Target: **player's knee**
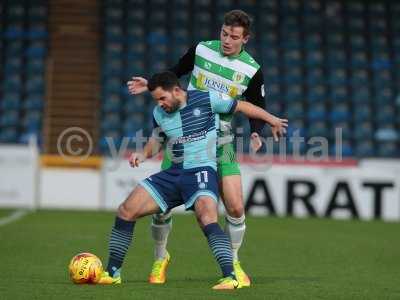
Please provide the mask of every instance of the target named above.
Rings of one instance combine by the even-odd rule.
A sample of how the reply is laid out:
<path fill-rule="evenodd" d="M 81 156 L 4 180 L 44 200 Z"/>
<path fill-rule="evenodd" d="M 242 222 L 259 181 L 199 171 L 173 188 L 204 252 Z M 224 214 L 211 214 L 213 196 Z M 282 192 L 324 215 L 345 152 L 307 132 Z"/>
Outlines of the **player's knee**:
<path fill-rule="evenodd" d="M 229 215 L 235 218 L 240 218 L 244 213 L 244 207 L 242 202 L 240 201 L 236 201 L 236 202 L 232 204 L 234 205 L 230 205 L 227 209 Z"/>
<path fill-rule="evenodd" d="M 203 227 L 211 223 L 213 223 L 217 222 L 217 208 L 216 204 L 212 199 L 204 198 L 203 199 L 199 199 L 196 204 L 196 216 L 199 224 Z"/>
<path fill-rule="evenodd" d="M 132 210 L 128 209 L 129 208 L 125 205 L 125 201 L 124 203 L 120 204 L 118 208 L 118 217 L 119 217 L 125 220 L 130 221 L 136 220 L 137 216 L 136 212 Z"/>
<path fill-rule="evenodd" d="M 210 213 L 212 214 L 206 214 L 208 213 L 204 214 L 203 214 L 197 217 L 198 222 L 201 227 L 204 227 L 212 223 L 216 223 L 217 222 L 217 218 L 216 214 Z"/>

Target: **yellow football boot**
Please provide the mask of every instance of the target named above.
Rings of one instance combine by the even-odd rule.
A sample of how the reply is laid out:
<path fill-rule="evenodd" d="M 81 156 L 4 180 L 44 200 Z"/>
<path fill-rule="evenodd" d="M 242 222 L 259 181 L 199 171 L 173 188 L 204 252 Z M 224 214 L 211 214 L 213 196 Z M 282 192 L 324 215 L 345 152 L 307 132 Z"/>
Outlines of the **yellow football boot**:
<path fill-rule="evenodd" d="M 115 277 L 111 277 L 108 272 L 104 271 L 98 283 L 96 284 L 106 285 L 121 284 L 121 277 L 119 276 Z"/>
<path fill-rule="evenodd" d="M 241 288 L 241 286 L 239 282 L 231 277 L 226 277 L 221 279 L 220 279 L 216 285 L 214 285 L 212 289 L 217 290 L 228 290 Z"/>
<path fill-rule="evenodd" d="M 166 273 L 170 260 L 170 256 L 168 252 L 167 251 L 165 258 L 156 260 L 153 265 L 151 272 L 148 279 L 149 283 L 154 284 L 164 284 L 166 280 Z"/>
<path fill-rule="evenodd" d="M 240 261 L 236 260 L 235 260 L 233 264 L 234 270 L 235 275 L 237 279 L 242 287 L 250 287 L 251 283 L 249 276 L 245 273 L 240 264 Z"/>

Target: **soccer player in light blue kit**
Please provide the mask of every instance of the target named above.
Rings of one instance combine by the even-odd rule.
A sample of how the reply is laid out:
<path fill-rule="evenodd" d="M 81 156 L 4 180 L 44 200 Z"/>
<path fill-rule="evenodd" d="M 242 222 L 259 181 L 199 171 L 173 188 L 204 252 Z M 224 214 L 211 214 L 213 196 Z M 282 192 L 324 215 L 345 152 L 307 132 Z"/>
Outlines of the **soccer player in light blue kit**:
<path fill-rule="evenodd" d="M 206 237 L 212 252 L 221 269 L 223 277 L 212 289 L 233 289 L 241 287 L 233 271 L 233 261 L 229 238 L 217 223 L 218 181 L 217 175 L 216 148 L 217 131 L 219 122 L 219 113 L 231 113 L 240 111 L 249 117 L 260 119 L 268 123 L 276 124 L 278 119 L 279 134 L 283 134 L 287 125 L 287 120 L 277 118 L 248 102 L 233 100 L 223 100 L 217 92 L 206 92 L 194 90 L 185 92 L 180 86 L 178 79 L 174 73 L 170 72 L 156 74 L 149 80 L 148 85 L 149 90 L 158 104 L 153 110 L 154 124 L 153 134 L 142 153 L 134 153 L 130 159 L 131 166 L 136 167 L 145 159 L 153 156 L 161 150 L 163 140 L 167 141 L 167 149 L 170 153 L 172 158 L 172 166 L 143 180 L 119 207 L 118 212 L 109 242 L 109 259 L 107 268 L 100 280 L 99 284 L 117 284 L 122 282 L 120 275 L 122 264 L 132 239 L 136 220 L 144 216 L 156 213 L 168 211 L 184 203 L 186 209 L 194 210 L 198 222 Z"/>

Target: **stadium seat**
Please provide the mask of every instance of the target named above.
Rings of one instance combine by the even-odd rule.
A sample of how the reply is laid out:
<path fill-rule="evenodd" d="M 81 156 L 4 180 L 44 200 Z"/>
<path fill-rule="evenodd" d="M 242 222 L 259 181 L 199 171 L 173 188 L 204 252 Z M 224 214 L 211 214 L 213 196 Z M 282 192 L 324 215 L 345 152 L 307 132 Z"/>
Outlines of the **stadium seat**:
<path fill-rule="evenodd" d="M 390 136 L 388 128 L 400 131 L 399 109 L 393 107 L 399 94 L 400 70 L 400 39 L 394 34 L 400 30 L 400 22 L 396 14 L 397 4 L 389 1 L 365 3 L 361 1 L 333 1 L 323 2 L 315 0 L 300 2 L 296 0 L 279 1 L 273 0 L 255 2 L 251 0 L 238 1 L 228 0 L 215 1 L 207 0 L 198 1 L 182 0 L 156 0 L 148 2 L 144 0 L 105 0 L 103 6 L 104 28 L 102 62 L 102 122 L 103 134 L 108 130 L 115 135 L 132 133 L 138 127 L 134 119 L 138 118 L 147 132 L 151 129 L 153 101 L 147 96 L 130 96 L 125 86 L 125 80 L 136 74 L 146 77 L 155 72 L 165 69 L 177 61 L 198 40 L 213 39 L 225 12 L 236 6 L 254 14 L 255 19 L 254 28 L 256 36 L 245 48 L 263 65 L 268 110 L 288 117 L 292 125 L 294 119 L 304 133 L 307 127 L 307 134 L 333 138 L 335 127 L 342 127 L 345 141 L 343 156 L 354 155 L 358 157 L 380 155 L 384 152 L 375 145 L 377 136 L 381 139 Z M 18 32 L 20 24 L 17 20 L 5 28 L 4 34 L 17 43 L 13 46 L 17 50 L 26 32 Z M 19 76 L 31 73 L 23 62 L 19 64 L 18 59 L 6 66 Z M 240 126 L 248 130 L 248 122 L 240 117 L 235 119 L 235 126 Z M 43 73 L 42 63 L 29 63 L 29 70 L 35 69 Z M 118 114 L 119 124 L 109 115 Z M 15 52 L 8 50 L 10 55 Z"/>
<path fill-rule="evenodd" d="M 6 128 L 0 128 L 0 143 L 16 143 L 17 141 L 18 135 L 18 131 L 16 127 L 10 127 Z"/>
<path fill-rule="evenodd" d="M 377 129 L 375 133 L 375 139 L 380 142 L 397 142 L 400 138 L 398 133 L 393 125 L 387 125 L 383 127 Z"/>
<path fill-rule="evenodd" d="M 316 103 L 316 104 L 309 108 L 306 115 L 309 122 L 323 121 L 326 120 L 327 114 L 326 107 L 322 104 Z"/>
<path fill-rule="evenodd" d="M 372 157 L 376 155 L 376 149 L 374 143 L 373 144 L 372 140 L 364 140 L 358 142 L 355 149 L 355 155 L 358 157 Z"/>
<path fill-rule="evenodd" d="M 364 119 L 366 120 L 361 120 L 357 122 L 357 126 L 354 127 L 353 132 L 353 138 L 359 143 L 363 141 L 364 140 L 373 138 L 374 130 L 374 128 L 372 122 L 368 119 Z"/>
<path fill-rule="evenodd" d="M 0 126 L 3 127 L 17 126 L 19 122 L 19 112 L 16 110 L 8 110 L 10 111 L 6 111 L 0 115 Z"/>

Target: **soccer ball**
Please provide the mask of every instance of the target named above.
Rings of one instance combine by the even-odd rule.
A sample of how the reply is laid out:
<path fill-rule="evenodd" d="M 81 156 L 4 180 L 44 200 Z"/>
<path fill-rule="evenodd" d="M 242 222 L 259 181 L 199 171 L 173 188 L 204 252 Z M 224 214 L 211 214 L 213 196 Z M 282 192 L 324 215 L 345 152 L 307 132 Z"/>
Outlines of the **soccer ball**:
<path fill-rule="evenodd" d="M 77 284 L 83 284 L 87 283 L 91 284 L 96 283 L 100 280 L 101 274 L 103 273 L 103 269 L 101 261 L 96 255 L 89 253 L 81 253 L 74 256 L 71 260 L 69 266 L 69 274 L 72 281 Z"/>

